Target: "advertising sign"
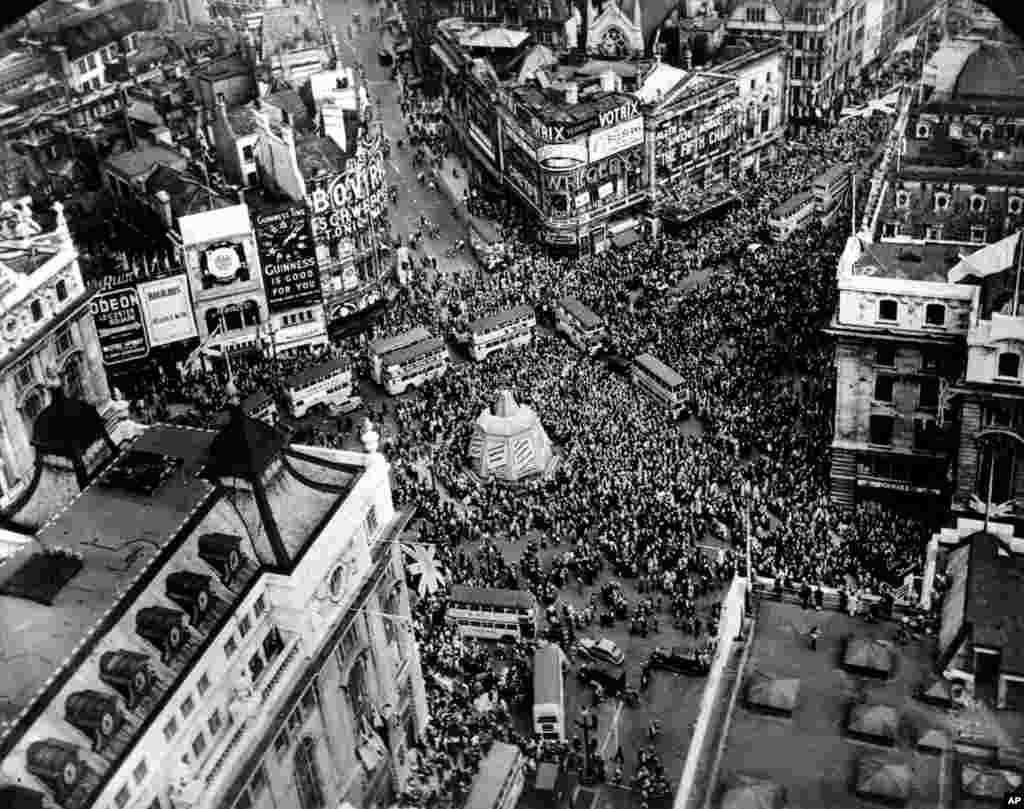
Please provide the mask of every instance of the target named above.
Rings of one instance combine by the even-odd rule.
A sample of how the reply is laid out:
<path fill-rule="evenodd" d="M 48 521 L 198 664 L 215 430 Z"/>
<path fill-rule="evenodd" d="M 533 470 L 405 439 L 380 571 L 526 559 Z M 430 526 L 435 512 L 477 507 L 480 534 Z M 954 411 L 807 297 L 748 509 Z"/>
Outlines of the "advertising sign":
<path fill-rule="evenodd" d="M 473 121 L 468 122 L 468 131 L 473 141 L 484 153 L 487 157 L 493 161 L 496 159 L 490 140 L 486 135 Z"/>
<path fill-rule="evenodd" d="M 187 276 L 177 275 L 169 278 L 142 283 L 137 286 L 151 346 L 164 345 L 197 337 L 197 332 L 188 287 Z"/>
<path fill-rule="evenodd" d="M 536 159 L 536 152 L 527 140 L 525 135 L 515 126 L 510 125 L 506 122 L 503 132 L 506 137 L 528 157 L 534 160 Z"/>
<path fill-rule="evenodd" d="M 540 203 L 540 194 L 537 182 L 537 174 L 535 166 L 515 147 L 510 144 L 505 151 L 505 175 L 515 189 L 530 203 L 536 208 Z"/>
<path fill-rule="evenodd" d="M 266 298 L 269 311 L 275 313 L 293 308 L 317 303 L 323 300 L 315 247 L 309 232 L 306 209 L 301 206 L 292 206 L 280 211 L 263 213 L 255 216 L 255 236 L 263 275 Z"/>
<path fill-rule="evenodd" d="M 371 229 L 380 218 L 386 206 L 386 188 L 383 158 L 379 149 L 355 158 L 345 172 L 320 180 L 310 181 L 313 187 L 307 195 L 312 236 L 315 242 L 321 244 L 334 243 L 342 239 L 351 239 L 357 234 Z"/>
<path fill-rule="evenodd" d="M 644 129 L 643 118 L 636 118 L 591 134 L 588 139 L 589 155 L 591 162 L 596 162 L 614 154 L 643 143 L 644 137 Z"/>
<path fill-rule="evenodd" d="M 537 149 L 537 159 L 543 168 L 555 171 L 565 171 L 580 167 L 588 161 L 587 145 L 582 142 L 573 142 L 560 144 L 546 144 Z"/>
<path fill-rule="evenodd" d="M 146 357 L 149 353 L 142 311 L 137 291 L 130 287 L 98 293 L 91 302 L 91 308 L 97 332 L 103 360 L 106 365 L 115 365 Z"/>
<path fill-rule="evenodd" d="M 243 245 L 237 242 L 220 242 L 211 245 L 204 249 L 201 255 L 201 268 L 204 276 L 219 284 L 229 284 L 237 280 L 248 281 L 249 275 Z"/>

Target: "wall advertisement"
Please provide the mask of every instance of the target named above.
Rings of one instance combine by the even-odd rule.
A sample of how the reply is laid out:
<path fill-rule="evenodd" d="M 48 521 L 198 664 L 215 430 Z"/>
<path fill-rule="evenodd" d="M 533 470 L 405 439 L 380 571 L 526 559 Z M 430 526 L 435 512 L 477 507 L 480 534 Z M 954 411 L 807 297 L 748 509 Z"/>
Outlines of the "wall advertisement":
<path fill-rule="evenodd" d="M 538 209 L 540 204 L 540 194 L 537 179 L 537 170 L 535 165 L 517 148 L 510 143 L 504 152 L 505 162 L 505 175 L 510 184 L 531 204 Z"/>
<path fill-rule="evenodd" d="M 91 308 L 105 365 L 115 365 L 144 358 L 149 354 L 150 348 L 148 342 L 138 293 L 134 287 L 125 287 L 99 293 L 92 299 Z"/>
<path fill-rule="evenodd" d="M 589 159 L 593 163 L 620 152 L 643 143 L 644 139 L 644 125 L 642 116 L 634 119 L 617 124 L 609 128 L 591 134 L 588 139 Z"/>
<path fill-rule="evenodd" d="M 151 346 L 159 346 L 194 338 L 198 335 L 189 292 L 187 277 L 183 275 L 177 275 L 168 278 L 141 283 L 137 286 Z"/>
<path fill-rule="evenodd" d="M 386 207 L 386 187 L 383 157 L 378 148 L 358 155 L 350 163 L 345 172 L 323 179 L 311 181 L 311 188 L 307 194 L 312 237 L 317 244 L 329 244 L 345 239 L 351 239 L 357 234 L 371 229 L 380 218 Z"/>
<path fill-rule="evenodd" d="M 526 137 L 516 126 L 510 124 L 506 121 L 503 132 L 507 139 L 532 160 L 536 160 L 536 153 L 533 147 L 531 146 Z"/>
<path fill-rule="evenodd" d="M 275 313 L 298 307 L 319 303 L 323 299 L 315 248 L 308 226 L 307 210 L 303 206 L 295 205 L 279 211 L 258 214 L 254 219 L 256 241 L 263 275 L 266 298 L 269 311 Z"/>
<path fill-rule="evenodd" d="M 491 141 L 479 127 L 475 122 L 469 120 L 468 125 L 468 131 L 472 140 L 484 153 L 490 160 L 495 161 L 496 156 L 492 147 Z"/>

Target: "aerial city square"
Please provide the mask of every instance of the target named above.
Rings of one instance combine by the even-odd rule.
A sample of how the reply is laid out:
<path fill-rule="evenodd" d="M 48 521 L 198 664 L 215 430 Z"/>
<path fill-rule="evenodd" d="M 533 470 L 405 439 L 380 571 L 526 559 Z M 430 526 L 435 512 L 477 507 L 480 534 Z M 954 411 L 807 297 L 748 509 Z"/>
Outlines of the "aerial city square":
<path fill-rule="evenodd" d="M 976 0 L 38 0 L 4 10 L 0 61 L 0 809 L 979 809 L 1024 803 L 1024 29 Z"/>

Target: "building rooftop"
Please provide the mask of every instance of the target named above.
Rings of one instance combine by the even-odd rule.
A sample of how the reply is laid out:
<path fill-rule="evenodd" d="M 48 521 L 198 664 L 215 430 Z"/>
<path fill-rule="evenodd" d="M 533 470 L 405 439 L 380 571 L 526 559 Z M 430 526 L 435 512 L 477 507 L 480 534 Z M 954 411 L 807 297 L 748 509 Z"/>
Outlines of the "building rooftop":
<path fill-rule="evenodd" d="M 149 173 L 157 166 L 166 166 L 183 170 L 187 164 L 187 158 L 178 151 L 163 145 L 152 143 L 141 143 L 134 149 L 107 157 L 104 162 L 106 166 L 128 179 L 140 178 Z"/>
<path fill-rule="evenodd" d="M 1024 584 L 1024 557 L 1009 551 L 998 538 L 990 534 L 979 533 L 968 539 L 970 546 L 962 621 L 970 625 L 972 643 L 997 649 L 1001 651 L 1001 668 L 1005 671 L 1024 675 L 1024 615 L 1017 607 Z"/>
<path fill-rule="evenodd" d="M 196 77 L 202 80 L 215 81 L 238 76 L 247 76 L 251 74 L 252 68 L 247 58 L 242 53 L 233 53 L 213 60 L 196 71 Z"/>
<path fill-rule="evenodd" d="M 4 644 L 4 657 L 0 664 L 0 728 L 14 719 L 29 703 L 77 645 L 82 642 L 159 549 L 178 530 L 191 512 L 214 490 L 212 485 L 198 476 L 215 433 L 205 431 L 157 426 L 140 435 L 131 450 L 176 458 L 178 464 L 155 498 L 98 482 L 87 488 L 67 509 L 42 528 L 33 542 L 0 565 L 0 581 L 5 583 L 24 561 L 48 548 L 62 547 L 81 555 L 82 569 L 48 604 L 41 604 L 27 599 L 0 595 L 0 623 Z"/>
<path fill-rule="evenodd" d="M 229 123 L 236 137 L 242 137 L 258 133 L 260 130 L 260 125 L 253 109 L 247 105 L 230 109 L 227 113 Z"/>
<path fill-rule="evenodd" d="M 225 196 L 213 190 L 200 179 L 185 171 L 180 171 L 169 166 L 161 165 L 146 179 L 146 189 L 148 193 L 155 194 L 159 191 L 166 191 L 170 198 L 172 212 L 176 221 L 180 217 L 212 210 L 227 208 L 237 205 L 237 200 Z"/>
<path fill-rule="evenodd" d="M 573 128 L 596 120 L 600 113 L 614 110 L 637 101 L 634 97 L 626 93 L 608 92 L 581 93 L 577 104 L 569 105 L 565 103 L 565 94 L 555 89 L 543 89 L 533 86 L 511 87 L 509 93 L 521 104 L 527 108 L 539 119 L 547 124 L 562 125 Z"/>
<path fill-rule="evenodd" d="M 945 283 L 949 272 L 959 259 L 960 247 L 930 243 L 923 245 L 904 243 L 875 243 L 864 246 L 864 251 L 853 265 L 852 274 L 856 276 L 866 276 L 915 281 Z"/>
<path fill-rule="evenodd" d="M 264 96 L 260 101 L 287 113 L 292 127 L 297 130 L 304 131 L 311 129 L 313 122 L 306 104 L 294 89 L 284 89 Z"/>
<path fill-rule="evenodd" d="M 300 170 L 305 178 L 310 179 L 322 174 L 336 174 L 344 171 L 347 161 L 347 155 L 332 138 L 325 137 L 310 137 L 301 140 L 297 140 L 295 145 L 297 159 Z"/>
<path fill-rule="evenodd" d="M 252 229 L 247 205 L 237 204 L 229 207 L 219 208 L 212 212 L 183 216 L 179 221 L 180 233 L 184 244 L 195 244 L 215 241 L 247 233 Z"/>
<path fill-rule="evenodd" d="M 1024 74 L 1024 48 L 1019 44 L 985 42 L 968 56 L 956 79 L 953 91 L 953 99 L 965 101 L 976 99 L 995 99 L 1016 101 L 1024 107 L 1024 85 L 1020 79 Z"/>
<path fill-rule="evenodd" d="M 34 39 L 40 39 L 49 44 L 67 47 L 67 57 L 73 60 L 111 44 L 117 43 L 123 37 L 132 33 L 156 30 L 165 24 L 167 17 L 167 4 L 150 0 L 129 0 L 95 9 L 89 9 L 32 29 L 29 35 Z"/>

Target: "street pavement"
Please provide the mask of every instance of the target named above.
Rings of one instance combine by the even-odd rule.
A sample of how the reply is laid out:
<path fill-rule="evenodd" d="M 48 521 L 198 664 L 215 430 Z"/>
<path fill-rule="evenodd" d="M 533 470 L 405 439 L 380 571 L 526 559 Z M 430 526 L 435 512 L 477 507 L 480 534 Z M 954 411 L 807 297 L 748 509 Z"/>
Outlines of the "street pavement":
<path fill-rule="evenodd" d="M 378 16 L 384 5 L 370 0 L 323 0 L 325 21 L 338 33 L 339 55 L 344 66 L 354 68 L 360 63 L 365 69 L 368 94 L 372 100 L 380 98 L 379 117 L 392 148 L 388 166 L 388 182 L 398 187 L 398 203 L 391 207 L 392 234 L 404 241 L 416 229 L 421 215 L 425 215 L 440 228 L 440 239 L 429 239 L 425 235 L 421 249 L 416 251 L 417 260 L 424 254 L 438 258 L 440 272 L 461 274 L 478 272 L 478 266 L 468 247 L 454 258 L 446 259 L 445 252 L 458 239 L 469 242 L 466 227 L 452 214 L 452 206 L 440 190 L 434 191 L 416 181 L 417 171 L 412 164 L 413 151 L 407 144 L 401 149 L 397 148 L 398 139 L 409 140 L 400 106 L 401 97 L 397 82 L 390 79 L 391 67 L 380 66 L 378 49 L 382 36 L 381 30 L 369 30 L 369 17 Z M 352 41 L 347 38 L 348 26 L 355 11 L 361 15 L 363 31 L 355 34 Z"/>

